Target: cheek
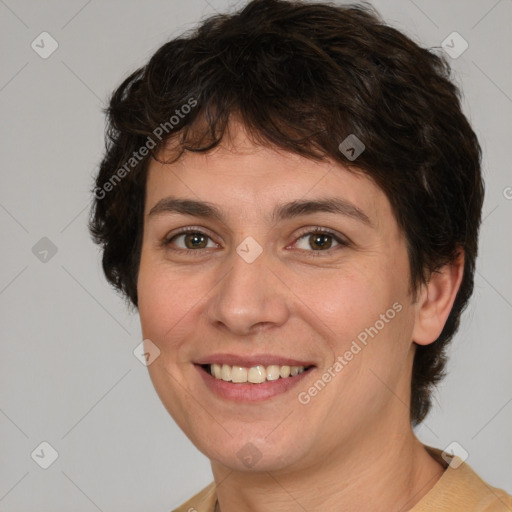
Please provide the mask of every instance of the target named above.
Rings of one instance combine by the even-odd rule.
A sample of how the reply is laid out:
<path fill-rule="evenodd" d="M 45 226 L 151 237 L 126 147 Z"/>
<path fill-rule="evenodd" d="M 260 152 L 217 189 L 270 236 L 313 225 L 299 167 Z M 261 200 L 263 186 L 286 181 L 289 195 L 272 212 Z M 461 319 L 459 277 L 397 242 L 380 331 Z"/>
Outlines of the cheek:
<path fill-rule="evenodd" d="M 392 378 L 391 373 L 396 369 L 398 374 L 407 357 L 413 325 L 414 315 L 408 295 L 408 280 L 398 276 L 408 273 L 392 271 L 393 265 L 398 266 L 398 261 L 382 260 L 357 267 L 338 269 L 324 275 L 296 277 L 294 292 L 315 314 L 309 316 L 319 332 L 323 332 L 335 358 L 339 356 L 344 357 L 343 378 L 338 379 L 339 384 L 347 379 L 359 385 L 369 385 L 376 380 L 371 375 L 369 368 L 374 369 L 376 373 Z"/>
<path fill-rule="evenodd" d="M 373 324 L 379 319 L 379 315 L 385 312 L 397 299 L 397 293 L 389 283 L 379 278 L 380 273 L 370 266 L 357 270 L 341 268 L 329 271 L 323 274 L 318 272 L 309 276 L 303 274 L 295 276 L 294 294 L 303 301 L 305 305 L 313 310 L 319 320 L 331 328 L 331 334 L 343 345 L 348 339 L 354 339 L 361 331 Z"/>
<path fill-rule="evenodd" d="M 186 348 L 186 343 L 197 326 L 197 317 L 201 309 L 201 301 L 206 299 L 207 292 L 214 286 L 209 283 L 209 276 L 205 273 L 200 274 L 191 270 L 179 270 L 172 269 L 164 262 L 141 258 L 138 282 L 138 309 L 143 336 L 155 342 L 166 356 L 174 360 L 183 358 L 179 348 L 182 346 Z"/>
<path fill-rule="evenodd" d="M 183 292 L 162 265 L 142 255 L 137 285 L 138 295 L 138 309 L 144 338 L 149 338 L 162 345 L 173 324 L 182 312 L 185 302 Z"/>
<path fill-rule="evenodd" d="M 315 306 L 316 325 L 326 324 L 329 328 L 326 340 L 332 350 L 333 359 L 324 370 L 330 383 L 321 391 L 319 399 L 313 398 L 313 407 L 319 416 L 324 418 L 325 422 L 338 426 L 341 418 L 345 418 L 347 409 L 351 410 L 351 419 L 342 419 L 348 423 L 365 422 L 369 415 L 379 416 L 394 396 L 388 389 L 397 390 L 404 378 L 413 323 L 413 310 L 409 305 L 406 288 L 402 283 L 379 279 L 376 273 L 345 275 L 338 280 L 334 279 L 327 280 L 309 297 Z"/>

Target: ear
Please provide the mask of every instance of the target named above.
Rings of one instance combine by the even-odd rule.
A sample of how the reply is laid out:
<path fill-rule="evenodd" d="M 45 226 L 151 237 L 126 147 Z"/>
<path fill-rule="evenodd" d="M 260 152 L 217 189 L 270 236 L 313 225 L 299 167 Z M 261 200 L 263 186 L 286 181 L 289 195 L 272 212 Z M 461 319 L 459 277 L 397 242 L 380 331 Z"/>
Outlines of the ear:
<path fill-rule="evenodd" d="M 412 340 L 419 345 L 427 345 L 435 341 L 441 333 L 452 308 L 454 301 L 462 280 L 464 268 L 464 254 L 461 248 L 456 260 L 442 267 L 437 271 L 432 273 L 427 284 L 422 286 L 416 306 L 417 308 Z"/>

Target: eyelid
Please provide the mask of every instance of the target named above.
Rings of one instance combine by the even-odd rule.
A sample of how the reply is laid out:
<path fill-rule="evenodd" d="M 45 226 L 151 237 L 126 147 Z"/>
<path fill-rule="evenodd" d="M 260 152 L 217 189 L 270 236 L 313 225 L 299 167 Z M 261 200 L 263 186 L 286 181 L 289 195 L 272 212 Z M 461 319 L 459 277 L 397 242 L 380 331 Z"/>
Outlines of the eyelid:
<path fill-rule="evenodd" d="M 196 233 L 200 233 L 206 235 L 212 239 L 214 238 L 209 230 L 203 227 L 197 226 L 187 226 L 182 228 L 178 228 L 172 231 L 165 236 L 163 240 L 165 243 L 176 237 L 180 235 L 185 234 L 189 232 Z"/>
<path fill-rule="evenodd" d="M 339 243 L 347 245 L 352 242 L 346 236 L 333 230 L 329 228 L 325 228 L 318 226 L 309 226 L 300 231 L 298 235 L 296 235 L 296 240 L 297 240 L 308 234 L 315 234 L 317 233 L 330 235 L 338 241 Z"/>
<path fill-rule="evenodd" d="M 210 233 L 208 229 L 202 227 L 196 226 L 187 226 L 173 231 L 165 236 L 161 242 L 162 246 L 165 247 L 169 246 L 172 241 L 176 238 L 180 236 L 185 235 L 189 233 L 196 233 L 204 235 L 218 245 L 214 237 Z M 187 253 L 204 251 L 204 249 L 200 250 L 187 249 L 177 248 L 172 249 L 178 252 L 187 252 Z"/>
<path fill-rule="evenodd" d="M 324 254 L 326 258 L 339 250 L 350 246 L 351 242 L 348 238 L 341 234 L 328 228 L 324 228 L 317 226 L 313 227 L 305 228 L 302 232 L 296 236 L 295 240 L 292 245 L 294 245 L 302 238 L 308 235 L 319 234 L 324 234 L 330 236 L 339 244 L 326 250 L 307 250 L 299 249 L 301 252 L 306 253 L 308 257 L 322 257 Z"/>
<path fill-rule="evenodd" d="M 347 247 L 352 243 L 347 237 L 331 229 L 318 226 L 310 226 L 304 228 L 296 235 L 292 244 L 287 245 L 287 249 L 291 245 L 293 246 L 295 243 L 306 235 L 317 234 L 324 234 L 332 236 L 339 245 L 324 251 L 312 251 L 300 250 L 303 252 L 312 253 L 316 255 L 315 253 L 331 253 L 339 247 Z M 205 235 L 216 244 L 218 244 L 213 236 L 209 234 L 209 230 L 205 228 L 196 226 L 188 226 L 174 231 L 164 237 L 161 244 L 165 247 L 169 246 L 174 239 L 188 233 L 196 233 Z M 173 248 L 172 251 L 190 253 L 192 252 L 201 254 L 206 248 L 196 250 L 192 249 Z"/>

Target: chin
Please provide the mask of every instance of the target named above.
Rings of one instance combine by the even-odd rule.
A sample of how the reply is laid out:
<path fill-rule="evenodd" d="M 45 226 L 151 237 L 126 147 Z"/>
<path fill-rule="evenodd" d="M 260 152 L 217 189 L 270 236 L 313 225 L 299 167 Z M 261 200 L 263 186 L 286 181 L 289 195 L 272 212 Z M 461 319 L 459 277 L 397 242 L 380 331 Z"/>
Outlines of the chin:
<path fill-rule="evenodd" d="M 191 439 L 194 444 L 211 462 L 220 464 L 234 471 L 255 472 L 280 471 L 295 465 L 305 457 L 305 451 L 304 446 L 299 437 L 295 443 L 287 430 L 279 434 L 276 430 L 276 439 L 271 442 L 264 437 L 268 435 L 268 429 L 264 434 L 256 435 L 240 435 L 231 437 L 227 433 L 220 439 L 209 438 L 205 439 Z M 297 446 L 302 450 L 298 451 Z"/>

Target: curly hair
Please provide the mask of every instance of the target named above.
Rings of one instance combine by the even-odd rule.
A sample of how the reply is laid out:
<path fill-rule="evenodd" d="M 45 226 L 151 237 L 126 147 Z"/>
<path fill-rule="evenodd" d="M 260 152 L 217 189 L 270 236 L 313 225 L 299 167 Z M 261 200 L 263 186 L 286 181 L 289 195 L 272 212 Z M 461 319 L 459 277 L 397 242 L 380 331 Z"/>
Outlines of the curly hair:
<path fill-rule="evenodd" d="M 410 289 L 414 300 L 420 285 L 427 282 L 431 274 L 464 253 L 464 275 L 452 309 L 439 338 L 431 344 L 416 347 L 411 386 L 410 420 L 417 426 L 430 411 L 432 388 L 445 376 L 446 348 L 458 328 L 461 315 L 472 295 L 484 190 L 481 172 L 481 146 L 461 108 L 461 90 L 451 81 L 449 64 L 440 53 L 421 47 L 401 32 L 385 24 L 369 4 L 335 6 L 331 4 L 281 0 L 253 0 L 236 12 L 211 16 L 197 28 L 161 46 L 145 65 L 128 76 L 112 94 L 107 109 L 106 150 L 96 177 L 89 227 L 93 240 L 103 248 L 102 267 L 108 280 L 130 303 L 137 308 L 137 277 L 140 259 L 147 166 L 162 145 L 172 140 L 178 150 L 174 162 L 186 151 L 208 151 L 220 144 L 231 116 L 237 116 L 257 142 L 316 160 L 335 160 L 353 171 L 368 174 L 386 195 L 406 240 L 410 266 Z M 366 147 L 353 163 L 339 148 L 340 142 L 353 133 Z"/>

